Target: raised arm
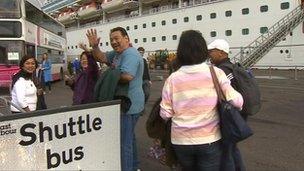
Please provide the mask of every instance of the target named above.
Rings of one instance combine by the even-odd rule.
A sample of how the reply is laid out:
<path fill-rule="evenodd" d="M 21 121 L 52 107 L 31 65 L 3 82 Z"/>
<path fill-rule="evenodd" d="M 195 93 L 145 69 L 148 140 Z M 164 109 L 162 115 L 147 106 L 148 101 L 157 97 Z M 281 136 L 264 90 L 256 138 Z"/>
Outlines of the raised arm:
<path fill-rule="evenodd" d="M 97 36 L 97 32 L 96 29 L 90 29 L 88 30 L 87 31 L 86 35 L 87 37 L 90 45 L 93 49 L 92 52 L 94 57 L 96 61 L 103 63 L 107 63 L 107 58 L 104 52 L 102 52 L 99 48 L 100 37 Z"/>

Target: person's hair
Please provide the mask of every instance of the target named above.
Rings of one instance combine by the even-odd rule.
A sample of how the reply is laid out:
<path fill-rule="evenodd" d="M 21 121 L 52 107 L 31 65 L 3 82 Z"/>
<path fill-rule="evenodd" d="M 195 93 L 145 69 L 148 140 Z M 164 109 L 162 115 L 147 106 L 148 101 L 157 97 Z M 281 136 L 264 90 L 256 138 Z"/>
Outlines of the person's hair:
<path fill-rule="evenodd" d="M 192 30 L 188 30 L 183 32 L 180 38 L 179 43 L 177 50 L 177 61 L 179 66 L 190 65 L 199 64 L 205 61 L 208 57 L 208 51 L 206 42 L 202 35 L 199 31 Z"/>
<path fill-rule="evenodd" d="M 81 62 L 83 55 L 86 55 L 88 57 L 90 55 L 92 55 L 92 53 L 85 51 L 83 51 L 80 56 L 79 59 Z"/>
<path fill-rule="evenodd" d="M 124 28 L 120 27 L 116 27 L 110 30 L 110 34 L 112 34 L 114 32 L 119 31 L 122 35 L 123 36 L 127 36 L 129 40 L 130 40 L 130 39 L 127 32 Z"/>
<path fill-rule="evenodd" d="M 140 47 L 136 50 L 140 51 L 144 51 L 146 50 L 142 47 Z"/>
<path fill-rule="evenodd" d="M 35 57 L 30 55 L 24 55 L 20 61 L 19 64 L 19 66 L 22 70 L 22 66 L 23 67 L 25 62 L 29 59 L 33 58 L 35 62 L 36 68 L 38 67 L 38 63 Z"/>

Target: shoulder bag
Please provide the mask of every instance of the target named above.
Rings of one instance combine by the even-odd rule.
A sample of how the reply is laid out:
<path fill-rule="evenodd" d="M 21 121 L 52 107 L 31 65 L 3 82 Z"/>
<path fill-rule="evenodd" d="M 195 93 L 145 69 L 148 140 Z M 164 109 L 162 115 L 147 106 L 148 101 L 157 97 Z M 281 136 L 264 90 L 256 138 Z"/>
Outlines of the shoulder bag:
<path fill-rule="evenodd" d="M 221 88 L 213 66 L 211 64 L 210 69 L 210 70 L 215 88 L 218 96 L 218 102 L 217 106 L 220 120 L 220 129 L 222 137 L 222 141 L 224 144 L 235 143 L 236 143 L 245 139 L 253 135 L 253 132 L 246 122 L 241 116 L 239 110 L 227 101 L 225 96 Z"/>

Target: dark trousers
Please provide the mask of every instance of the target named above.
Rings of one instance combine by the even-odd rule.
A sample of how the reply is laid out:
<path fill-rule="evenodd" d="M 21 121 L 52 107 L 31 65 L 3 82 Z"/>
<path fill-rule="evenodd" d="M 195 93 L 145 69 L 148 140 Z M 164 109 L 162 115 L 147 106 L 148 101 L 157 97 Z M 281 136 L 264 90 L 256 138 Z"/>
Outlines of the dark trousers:
<path fill-rule="evenodd" d="M 150 95 L 150 87 L 151 89 L 150 81 L 148 80 L 143 80 L 143 84 L 142 87 L 144 92 L 145 100 L 145 104 L 148 100 Z"/>
<path fill-rule="evenodd" d="M 221 160 L 222 152 L 222 147 L 220 141 L 219 141 L 212 143 L 208 144 L 196 145 L 173 145 L 174 150 L 176 154 L 178 161 L 181 165 L 183 171 L 219 171 L 220 169 Z"/>
<path fill-rule="evenodd" d="M 49 91 L 51 91 L 51 81 L 47 81 L 49 82 L 45 82 L 45 87 L 48 86 Z M 45 88 L 43 89 L 45 90 Z"/>

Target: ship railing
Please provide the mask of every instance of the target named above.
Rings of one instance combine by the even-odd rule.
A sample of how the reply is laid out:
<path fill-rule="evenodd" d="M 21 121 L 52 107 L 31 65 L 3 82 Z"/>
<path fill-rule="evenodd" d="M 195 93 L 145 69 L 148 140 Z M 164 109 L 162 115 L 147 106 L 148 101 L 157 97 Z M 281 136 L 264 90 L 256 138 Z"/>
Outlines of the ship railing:
<path fill-rule="evenodd" d="M 161 13 L 171 11 L 173 11 L 179 8 L 179 5 L 177 4 L 169 4 L 171 5 L 166 5 L 150 9 L 146 10 L 143 10 L 141 15 L 143 16 L 156 14 L 157 13 Z M 87 24 L 81 25 L 81 28 L 89 26 L 93 26 L 97 24 L 103 23 L 107 23 L 120 21 L 125 19 L 127 18 L 136 17 L 137 17 L 141 14 L 136 15 L 130 14 L 131 15 L 127 15 L 116 17 L 107 18 L 105 21 L 101 21 L 97 23 L 95 22 L 90 23 L 92 24 L 85 25 Z M 226 0 L 194 0 L 188 2 L 192 2 L 186 5 L 182 4 L 181 7 L 184 8 L 188 8 L 190 7 L 204 5 L 217 2 L 226 1 Z M 76 30 L 80 27 L 76 26 L 74 27 L 67 28 L 68 31 Z"/>
<path fill-rule="evenodd" d="M 189 1 L 188 2 L 186 1 L 181 4 L 182 9 L 184 7 L 189 7 L 203 5 L 216 2 L 224 1 L 226 0 L 191 0 Z"/>

